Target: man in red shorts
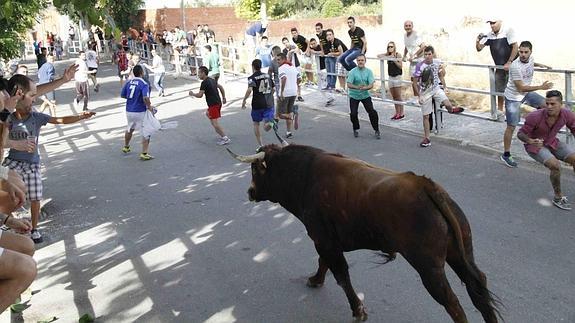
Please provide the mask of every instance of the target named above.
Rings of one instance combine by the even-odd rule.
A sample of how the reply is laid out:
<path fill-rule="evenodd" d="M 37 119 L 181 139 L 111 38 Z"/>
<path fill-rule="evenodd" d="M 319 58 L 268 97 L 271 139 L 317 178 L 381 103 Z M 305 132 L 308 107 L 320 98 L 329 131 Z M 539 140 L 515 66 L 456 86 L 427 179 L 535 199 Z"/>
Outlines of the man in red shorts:
<path fill-rule="evenodd" d="M 201 66 L 198 70 L 198 76 L 200 80 L 202 80 L 199 91 L 195 94 L 192 89 L 189 91 L 189 95 L 200 99 L 205 94 L 208 107 L 206 111 L 206 115 L 209 119 L 216 132 L 220 137 L 219 141 L 216 143 L 219 145 L 227 145 L 232 141 L 225 134 L 218 121 L 221 116 L 221 111 L 222 103 L 225 104 L 226 100 L 224 88 L 213 79 L 208 77 L 208 68 L 205 66 Z M 221 99 L 218 90 L 218 88 L 221 93 Z"/>

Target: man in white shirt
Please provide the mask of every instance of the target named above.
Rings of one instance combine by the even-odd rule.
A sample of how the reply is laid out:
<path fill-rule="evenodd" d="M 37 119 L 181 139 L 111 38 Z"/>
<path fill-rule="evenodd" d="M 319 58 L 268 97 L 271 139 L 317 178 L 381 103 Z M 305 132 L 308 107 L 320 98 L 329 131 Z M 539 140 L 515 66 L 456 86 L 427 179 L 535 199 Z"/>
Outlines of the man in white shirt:
<path fill-rule="evenodd" d="M 411 76 L 412 86 L 414 96 L 417 96 L 418 91 L 417 84 L 414 79 L 413 74 L 415 72 L 415 68 L 418 62 L 422 59 L 423 55 L 424 49 L 426 45 L 419 36 L 417 32 L 413 28 L 413 22 L 409 20 L 404 22 L 404 29 L 406 32 L 404 36 L 404 46 L 403 62 L 410 61 L 409 75 Z"/>
<path fill-rule="evenodd" d="M 79 57 L 75 63 L 78 67 L 74 75 L 75 82 L 76 96 L 74 102 L 75 107 L 78 107 L 80 101 L 83 100 L 83 111 L 88 111 L 89 90 L 88 85 L 88 75 L 96 71 L 89 71 L 86 61 L 86 53 L 83 51 L 79 51 Z"/>
<path fill-rule="evenodd" d="M 297 95 L 298 85 L 301 79 L 300 74 L 296 67 L 290 64 L 285 53 L 280 53 L 276 56 L 279 66 L 278 70 L 280 83 L 279 87 L 278 108 L 278 115 L 280 119 L 286 120 L 286 125 L 287 129 L 286 134 L 286 138 L 293 138 L 292 129 L 292 124 L 297 130 L 298 118 L 296 113 L 294 121 L 294 113 L 293 109 L 295 100 Z"/>
<path fill-rule="evenodd" d="M 98 84 L 96 76 L 98 68 L 99 63 L 99 59 L 98 55 L 96 51 L 97 44 L 95 42 L 91 44 L 89 48 L 86 52 L 86 64 L 88 68 L 88 71 L 92 72 L 87 76 L 92 80 L 94 87 L 94 91 L 97 92 L 99 91 L 99 84 Z"/>
<path fill-rule="evenodd" d="M 502 25 L 502 20 L 499 18 L 490 17 L 486 22 L 490 24 L 491 30 L 488 34 L 478 34 L 476 41 L 476 49 L 478 52 L 489 45 L 492 58 L 496 65 L 503 65 L 504 69 L 495 69 L 495 90 L 498 92 L 504 92 L 509 78 L 509 69 L 510 65 L 517 57 L 518 48 L 514 30 L 512 28 Z M 497 96 L 498 110 L 503 112 L 504 100 L 503 96 Z"/>
<path fill-rule="evenodd" d="M 165 75 L 165 69 L 164 65 L 163 60 L 160 54 L 159 55 L 155 49 L 151 51 L 152 57 L 153 55 L 152 66 L 145 63 L 143 65 L 154 73 L 154 86 L 158 92 L 158 96 L 165 96 L 164 89 L 164 85 L 163 83 Z"/>
<path fill-rule="evenodd" d="M 532 44 L 528 41 L 523 41 L 519 46 L 519 57 L 512 62 L 509 69 L 509 79 L 504 93 L 505 99 L 505 110 L 507 126 L 505 131 L 503 140 L 504 146 L 504 152 L 499 158 L 509 167 L 518 167 L 510 153 L 510 147 L 514 131 L 520 119 L 520 108 L 523 103 L 538 109 L 547 107 L 545 99 L 534 91 L 540 90 L 548 90 L 553 87 L 553 83 L 546 81 L 539 85 L 530 85 L 533 79 L 534 67 L 538 67 L 550 69 L 552 67 L 534 62 L 534 60 L 531 56 L 532 50 Z"/>

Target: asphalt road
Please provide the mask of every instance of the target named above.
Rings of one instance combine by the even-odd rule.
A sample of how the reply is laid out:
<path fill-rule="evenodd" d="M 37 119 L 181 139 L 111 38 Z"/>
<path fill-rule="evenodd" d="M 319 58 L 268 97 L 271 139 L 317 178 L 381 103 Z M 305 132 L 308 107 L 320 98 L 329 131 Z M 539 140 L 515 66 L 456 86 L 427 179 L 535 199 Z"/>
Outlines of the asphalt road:
<path fill-rule="evenodd" d="M 114 97 L 119 89 L 111 67 L 102 68 L 102 91 L 94 97 L 92 106 L 98 113 L 95 118 L 75 125 L 45 127 L 42 134 L 46 205 L 43 226 L 47 240 L 36 253 L 40 275 L 31 288 L 37 291 L 24 314 L 25 320 L 30 322 L 53 316 L 70 323 L 87 312 L 102 322 L 350 322 L 352 315 L 342 290 L 330 274 L 323 288 L 315 290 L 305 287 L 306 278 L 316 271 L 317 255 L 302 223 L 278 205 L 267 202 L 257 204 L 248 201 L 246 191 L 250 182 L 249 166 L 235 162 L 216 142 L 217 138 L 204 115 L 205 100 L 187 98 L 187 89 L 199 87 L 198 83 L 168 78 L 168 97 L 152 100 L 157 104 L 162 121 L 178 121 L 178 128 L 163 131 L 152 139 L 150 152 L 157 158 L 146 163 L 138 160 L 139 145 L 134 143 L 132 154 L 124 155 L 120 152 L 125 121 L 122 101 Z M 575 322 L 575 213 L 562 211 L 552 206 L 549 199 L 552 195 L 547 172 L 527 163 L 516 169 L 504 168 L 496 157 L 466 147 L 447 145 L 435 140 L 429 149 L 418 148 L 419 137 L 384 127 L 381 141 L 374 140 L 368 123 L 363 121 L 359 138 L 352 138 L 350 121 L 343 117 L 303 108 L 301 126 L 292 141 L 355 157 L 381 167 L 425 175 L 444 186 L 465 212 L 472 226 L 476 263 L 487 274 L 489 287 L 506 304 L 502 314 L 508 322 Z M 357 251 L 347 254 L 353 286 L 365 299 L 370 322 L 449 322 L 448 314 L 426 292 L 417 274 L 402 257 L 386 265 L 378 265 L 379 258 L 371 251 Z M 240 109 L 245 82 L 227 82 L 228 103 L 221 122 L 233 141 L 229 147 L 238 153 L 253 153 L 256 148 L 249 112 Z M 471 322 L 480 322 L 481 318 L 453 272 L 449 271 L 449 279 Z M 563 185 L 566 195 L 575 200 L 573 173 L 563 172 Z M 71 83 L 58 93 L 71 99 Z M 275 143 L 273 135 L 267 133 L 264 140 Z"/>

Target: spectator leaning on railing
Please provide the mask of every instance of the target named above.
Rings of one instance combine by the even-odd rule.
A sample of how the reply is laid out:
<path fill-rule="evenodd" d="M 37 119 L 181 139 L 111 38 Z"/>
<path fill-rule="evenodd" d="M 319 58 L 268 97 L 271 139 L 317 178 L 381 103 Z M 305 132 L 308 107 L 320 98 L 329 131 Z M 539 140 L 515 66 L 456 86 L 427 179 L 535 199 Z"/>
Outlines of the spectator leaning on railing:
<path fill-rule="evenodd" d="M 409 74 L 411 78 L 412 82 L 412 87 L 414 95 L 416 97 L 417 90 L 417 86 L 412 77 L 414 71 L 417 63 L 420 61 L 423 56 L 423 52 L 426 45 L 418 34 L 413 28 L 414 25 L 412 21 L 408 20 L 404 22 L 404 28 L 405 32 L 404 37 L 404 46 L 403 62 L 409 61 L 410 64 L 409 69 Z M 414 98 L 414 102 L 418 99 Z"/>
<path fill-rule="evenodd" d="M 347 71 L 349 71 L 358 65 L 353 61 L 361 54 L 365 54 L 367 49 L 367 42 L 366 38 L 365 33 L 362 28 L 355 26 L 355 17 L 348 17 L 347 22 L 349 28 L 348 33 L 350 37 L 351 41 L 350 48 L 346 51 L 340 56 L 339 61 Z"/>
<path fill-rule="evenodd" d="M 396 51 L 396 47 L 395 42 L 389 42 L 387 46 L 387 52 L 383 54 L 378 55 L 378 58 L 387 58 L 387 70 L 389 78 L 388 83 L 391 94 L 394 101 L 402 101 L 402 59 L 401 61 L 402 56 Z M 404 112 L 403 105 L 399 103 L 394 103 L 396 111 L 394 115 L 391 119 L 394 120 L 399 120 L 404 118 Z"/>
<path fill-rule="evenodd" d="M 553 83 L 546 81 L 538 86 L 531 86 L 534 71 L 534 67 L 551 68 L 547 65 L 536 63 L 531 55 L 532 51 L 532 44 L 528 41 L 522 41 L 519 47 L 519 58 L 515 59 L 511 65 L 509 79 L 505 92 L 505 109 L 507 126 L 505 130 L 503 140 L 504 148 L 504 152 L 500 157 L 503 162 L 509 167 L 518 167 L 510 153 L 512 137 L 516 127 L 520 119 L 520 108 L 522 104 L 526 104 L 532 107 L 538 108 L 543 108 L 546 106 L 545 99 L 534 91 L 541 90 L 548 90 L 552 88 Z"/>

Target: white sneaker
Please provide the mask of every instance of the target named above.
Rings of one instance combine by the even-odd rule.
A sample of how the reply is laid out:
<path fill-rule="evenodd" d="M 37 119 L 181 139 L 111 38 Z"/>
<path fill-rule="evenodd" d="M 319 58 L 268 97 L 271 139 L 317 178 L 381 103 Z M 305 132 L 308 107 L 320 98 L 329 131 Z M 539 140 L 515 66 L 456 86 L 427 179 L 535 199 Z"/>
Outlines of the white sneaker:
<path fill-rule="evenodd" d="M 226 137 L 222 137 L 217 143 L 219 145 L 226 145 L 230 143 L 231 141 L 231 139 L 229 137 L 225 136 Z"/>

